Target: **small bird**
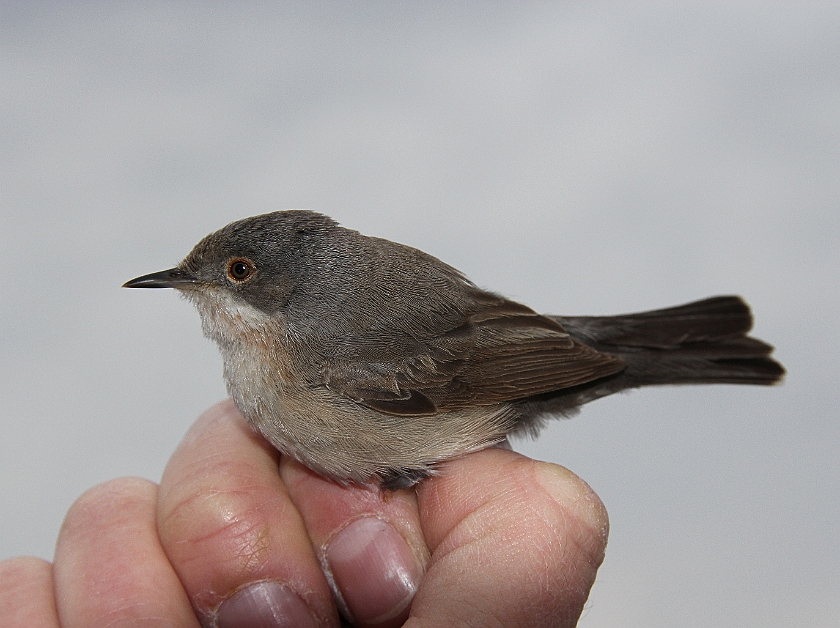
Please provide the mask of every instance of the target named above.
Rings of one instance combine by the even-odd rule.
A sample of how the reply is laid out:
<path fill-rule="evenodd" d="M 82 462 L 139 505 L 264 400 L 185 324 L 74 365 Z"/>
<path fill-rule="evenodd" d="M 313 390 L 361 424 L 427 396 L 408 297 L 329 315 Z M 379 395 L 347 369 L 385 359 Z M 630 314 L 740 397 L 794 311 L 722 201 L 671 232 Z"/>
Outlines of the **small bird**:
<path fill-rule="evenodd" d="M 784 368 L 770 357 L 773 347 L 747 335 L 753 323 L 748 305 L 738 296 L 718 296 L 675 307 L 634 314 L 604 317 L 540 315 L 526 306 L 477 287 L 459 271 L 420 250 L 341 227 L 333 219 L 309 210 L 271 212 L 234 222 L 202 239 L 177 267 L 132 279 L 125 288 L 175 288 L 199 309 L 204 334 L 220 346 L 228 392 L 249 423 L 278 449 L 321 475 L 343 484 L 378 484 L 390 490 L 410 487 L 436 471 L 438 463 L 499 443 L 515 432 L 536 435 L 549 417 L 574 415 L 582 404 L 622 390 L 649 385 L 699 383 L 774 384 L 784 376 Z"/>

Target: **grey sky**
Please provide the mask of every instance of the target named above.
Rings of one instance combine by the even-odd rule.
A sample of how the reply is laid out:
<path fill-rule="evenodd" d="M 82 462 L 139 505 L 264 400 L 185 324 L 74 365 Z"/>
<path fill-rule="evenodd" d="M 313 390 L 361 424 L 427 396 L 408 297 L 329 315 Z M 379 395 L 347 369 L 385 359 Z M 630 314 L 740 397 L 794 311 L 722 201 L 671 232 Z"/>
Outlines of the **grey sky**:
<path fill-rule="evenodd" d="M 566 465 L 593 485 L 611 512 L 611 543 L 581 626 L 830 626 L 840 614 L 840 431 L 837 371 L 840 331 L 840 6 L 836 3 L 604 2 L 314 3 L 0 3 L 0 389 L 0 558 L 27 552 L 49 558 L 64 511 L 83 490 L 115 476 L 138 475 L 156 480 L 182 434 L 198 414 L 225 395 L 216 348 L 201 336 L 197 314 L 171 292 L 119 290 L 125 279 L 174 265 L 200 237 L 234 219 L 275 209 L 308 208 L 325 212 L 351 228 L 416 246 L 461 269 L 476 282 L 549 313 L 603 314 L 661 307 L 719 293 L 742 293 L 755 308 L 756 334 L 774 344 L 790 375 L 776 390 L 720 387 L 647 390 L 598 401 L 572 420 L 553 423 L 538 442 L 517 444 L 526 453 Z"/>

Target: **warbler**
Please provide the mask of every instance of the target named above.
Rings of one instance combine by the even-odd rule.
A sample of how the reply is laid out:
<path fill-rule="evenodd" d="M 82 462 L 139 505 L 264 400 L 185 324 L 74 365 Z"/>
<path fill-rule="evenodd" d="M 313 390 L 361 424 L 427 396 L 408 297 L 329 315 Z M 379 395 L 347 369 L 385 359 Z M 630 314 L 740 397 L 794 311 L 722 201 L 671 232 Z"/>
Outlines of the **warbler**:
<path fill-rule="evenodd" d="M 311 211 L 296 210 L 268 213 L 234 222 L 202 239 L 177 267 L 132 279 L 125 288 L 176 288 L 199 309 L 204 334 L 219 344 L 227 389 L 246 420 L 281 452 L 289 455 L 321 475 L 341 483 L 378 483 L 386 489 L 408 488 L 435 471 L 440 462 L 499 443 L 512 433 L 537 433 L 548 418 L 573 415 L 582 404 L 625 389 L 659 384 L 718 383 L 771 385 L 782 379 L 784 368 L 770 357 L 773 347 L 747 335 L 753 323 L 750 309 L 739 296 L 718 296 L 667 309 L 607 317 L 541 315 L 526 306 L 477 287 L 459 271 L 420 250 L 345 228 L 326 216 Z"/>

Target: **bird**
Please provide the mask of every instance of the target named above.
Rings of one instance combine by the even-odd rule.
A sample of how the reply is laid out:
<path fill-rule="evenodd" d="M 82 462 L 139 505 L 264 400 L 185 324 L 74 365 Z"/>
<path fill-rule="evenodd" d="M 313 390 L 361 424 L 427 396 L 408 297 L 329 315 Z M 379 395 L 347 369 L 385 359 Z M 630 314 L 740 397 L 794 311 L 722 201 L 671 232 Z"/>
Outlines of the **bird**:
<path fill-rule="evenodd" d="M 476 286 L 463 273 L 418 249 L 384 239 L 366 236 L 314 211 L 288 209 L 237 220 L 203 238 L 176 267 L 131 279 L 124 288 L 174 288 L 197 307 L 204 335 L 216 342 L 223 358 L 226 389 L 249 424 L 279 450 L 324 477 L 344 485 L 377 485 L 388 491 L 410 488 L 439 470 L 443 462 L 505 441 L 511 434 L 537 435 L 550 418 L 574 416 L 583 404 L 617 392 L 649 385 L 682 384 L 776 384 L 786 372 L 771 356 L 774 347 L 748 335 L 753 323 L 750 307 L 739 296 L 716 296 L 669 308 L 615 316 L 543 316 L 527 306 Z"/>

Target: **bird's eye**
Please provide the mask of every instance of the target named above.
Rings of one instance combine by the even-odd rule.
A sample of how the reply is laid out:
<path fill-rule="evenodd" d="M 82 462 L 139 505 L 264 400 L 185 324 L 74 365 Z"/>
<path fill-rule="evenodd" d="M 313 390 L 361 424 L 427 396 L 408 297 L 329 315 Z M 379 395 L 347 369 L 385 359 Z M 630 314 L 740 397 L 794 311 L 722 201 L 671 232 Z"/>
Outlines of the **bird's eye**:
<path fill-rule="evenodd" d="M 253 262 L 244 258 L 236 258 L 228 261 L 227 272 L 228 278 L 235 283 L 241 283 L 246 281 L 252 277 L 256 272 L 256 268 Z"/>

